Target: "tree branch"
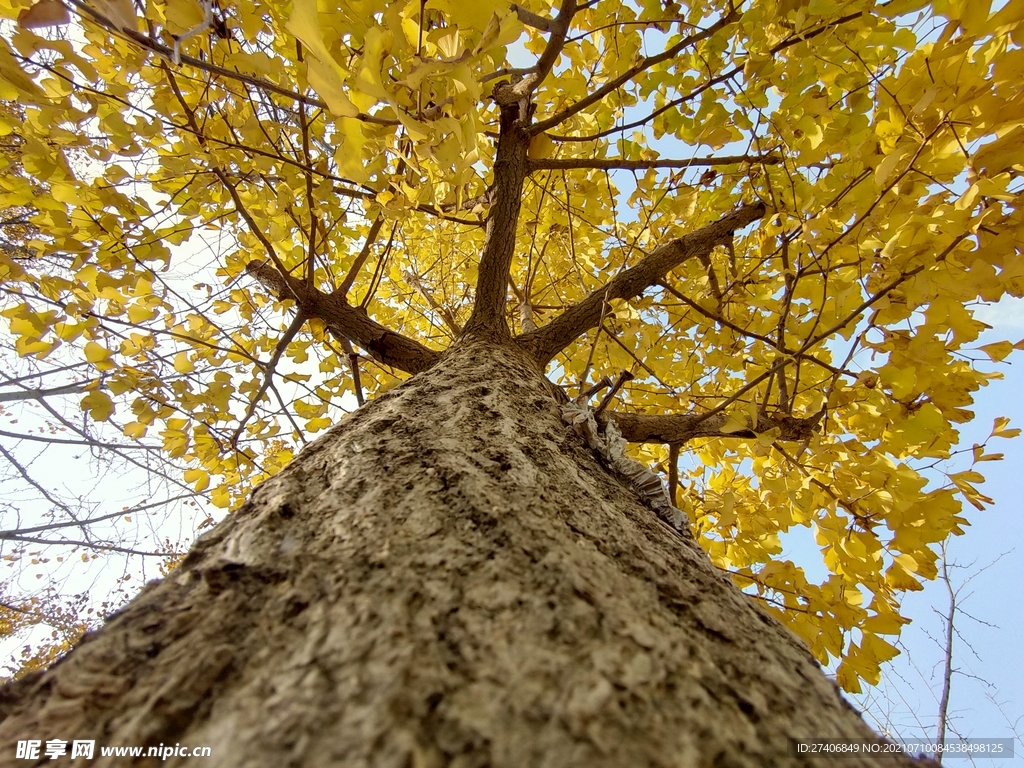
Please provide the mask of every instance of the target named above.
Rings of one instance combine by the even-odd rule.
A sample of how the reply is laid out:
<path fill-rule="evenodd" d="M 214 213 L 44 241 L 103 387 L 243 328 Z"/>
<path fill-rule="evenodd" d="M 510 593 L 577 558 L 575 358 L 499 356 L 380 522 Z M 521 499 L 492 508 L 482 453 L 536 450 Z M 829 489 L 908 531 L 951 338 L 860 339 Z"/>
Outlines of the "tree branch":
<path fill-rule="evenodd" d="M 383 216 L 378 215 L 372 223 L 367 234 L 360 252 L 354 260 L 352 265 L 344 278 L 337 288 L 337 291 L 343 296 L 347 295 L 370 253 L 372 247 L 384 222 Z"/>
<path fill-rule="evenodd" d="M 215 75 L 244 83 L 265 92 L 283 96 L 299 103 L 327 110 L 327 105 L 322 100 L 295 92 L 268 81 L 179 53 L 178 57 L 180 62 Z M 121 27 L 109 18 L 81 0 L 69 0 L 82 17 L 86 17 L 107 30 L 124 36 L 142 48 L 157 54 L 167 61 L 172 61 L 175 55 L 174 48 L 162 44 L 147 35 L 131 29 Z M 401 126 L 399 119 L 386 118 L 360 113 L 355 119 L 372 124 L 390 126 Z"/>
<path fill-rule="evenodd" d="M 598 159 L 592 158 L 548 159 L 531 160 L 528 164 L 530 171 L 543 170 L 564 170 L 585 169 L 608 170 L 634 170 L 638 171 L 662 168 L 683 169 L 693 167 L 704 167 L 739 164 L 744 163 L 771 165 L 779 164 L 783 159 L 777 155 L 754 156 L 750 155 L 739 155 L 683 160 L 676 159 L 630 160 L 618 158 Z"/>
<path fill-rule="evenodd" d="M 117 451 L 126 450 L 140 450 L 156 454 L 161 452 L 161 448 L 155 445 L 146 445 L 138 443 L 132 444 L 118 444 L 105 442 L 88 438 L 80 440 L 58 438 L 48 435 L 42 435 L 27 433 L 15 433 L 0 429 L 0 436 L 18 440 L 24 440 L 49 444 L 82 446 L 100 449 L 109 449 Z M 129 457 L 121 455 L 126 459 Z"/>
<path fill-rule="evenodd" d="M 615 79 L 553 116 L 534 125 L 530 133 L 535 135 L 548 130 L 593 104 L 598 102 L 643 71 L 673 58 L 686 48 L 711 36 L 740 17 L 738 12 L 732 10 L 709 27 L 685 38 L 675 45 L 654 56 L 646 57 Z"/>
<path fill-rule="evenodd" d="M 709 253 L 715 246 L 724 244 L 730 240 L 733 232 L 761 218 L 767 210 L 762 203 L 751 205 L 744 205 L 715 222 L 696 231 L 658 246 L 635 266 L 620 273 L 587 297 L 541 328 L 518 337 L 519 342 L 533 354 L 539 364 L 545 365 L 560 351 L 582 334 L 599 323 L 604 300 L 633 298 L 658 281 L 671 270 L 693 257 Z"/>
<path fill-rule="evenodd" d="M 230 446 L 237 448 L 237 443 L 248 422 L 255 413 L 260 401 L 272 383 L 272 378 L 276 372 L 276 368 L 285 351 L 306 321 L 306 317 L 300 310 L 295 316 L 286 330 L 278 341 L 271 359 L 263 368 L 264 381 L 249 404 L 230 440 Z"/>
<path fill-rule="evenodd" d="M 7 402 L 27 400 L 40 400 L 48 396 L 80 393 L 86 391 L 89 382 L 78 382 L 48 389 L 27 389 L 20 391 L 8 392 L 0 393 L 0 402 Z"/>
<path fill-rule="evenodd" d="M 455 337 L 461 335 L 462 329 L 453 313 L 447 308 L 435 300 L 419 276 L 411 270 L 406 269 L 403 273 L 403 278 L 427 303 L 434 312 L 439 316 L 452 332 Z"/>
<path fill-rule="evenodd" d="M 616 133 L 627 131 L 645 124 L 664 113 L 677 108 L 681 105 L 695 98 L 713 86 L 728 80 L 744 70 L 745 65 L 741 64 L 719 75 L 713 77 L 693 91 L 670 101 L 664 104 L 646 116 L 630 123 L 613 126 L 595 133 L 584 136 L 567 136 L 551 135 L 551 139 L 556 142 L 571 142 L 594 141 Z M 835 20 L 810 31 L 802 31 L 787 38 L 772 48 L 768 53 L 773 56 L 781 51 L 798 44 L 803 43 L 847 22 L 863 17 L 860 11 Z M 547 124 L 553 122 L 549 120 L 537 126 L 538 130 L 547 130 Z"/>
<path fill-rule="evenodd" d="M 52 495 L 30 475 L 26 468 L 20 463 L 0 444 L 0 454 L 15 468 L 25 481 L 39 492 L 42 497 L 54 507 L 61 510 L 72 520 L 81 526 L 83 535 L 88 539 L 89 533 L 73 510 L 66 504 Z"/>
<path fill-rule="evenodd" d="M 732 330 L 742 336 L 759 340 L 785 354 L 810 361 L 835 375 L 844 375 L 856 380 L 857 374 L 844 368 L 832 365 L 810 354 L 793 350 L 779 344 L 776 339 L 744 328 L 730 321 L 720 313 L 711 312 L 673 287 L 665 280 L 661 280 L 657 283 L 674 297 L 703 316 L 724 327 Z"/>
<path fill-rule="evenodd" d="M 40 378 L 90 365 L 86 360 L 82 362 L 64 365 L 36 373 L 30 373 L 16 378 L 12 378 L 0 372 L 0 385 L 8 386 L 13 385 L 19 385 L 23 382 L 32 379 Z"/>
<path fill-rule="evenodd" d="M 313 287 L 306 286 L 304 281 L 281 273 L 268 261 L 248 263 L 245 271 L 253 276 L 278 299 L 295 301 L 299 311 L 309 318 L 317 318 L 323 321 L 330 332 L 340 338 L 347 339 L 363 348 L 377 361 L 413 374 L 426 370 L 439 360 L 440 353 L 391 330 L 369 318 L 364 309 L 351 306 L 339 292 L 326 294 Z"/>
<path fill-rule="evenodd" d="M 2 534 L 0 539 L 5 540 L 56 546 L 84 547 L 99 551 L 109 551 L 151 557 L 167 557 L 172 553 L 164 552 L 148 552 L 104 543 L 72 540 L 53 540 L 10 534 Z"/>
<path fill-rule="evenodd" d="M 668 490 L 671 503 L 678 508 L 677 492 L 678 486 L 678 462 L 680 447 L 678 443 L 673 443 L 669 445 L 668 469 Z"/>
<path fill-rule="evenodd" d="M 528 100 L 531 95 L 550 73 L 565 44 L 573 16 L 577 11 L 577 0 L 562 0 L 558 14 L 552 21 L 526 11 L 532 23 L 525 21 L 518 7 L 514 6 L 521 21 L 531 26 L 539 24 L 552 34 L 536 65 L 518 82 L 505 84 L 505 93 L 499 93 L 499 88 L 495 88 L 494 96 L 499 106 L 504 107 L 523 100 Z"/>
<path fill-rule="evenodd" d="M 527 26 L 546 32 L 551 31 L 553 24 L 552 20 L 535 13 L 517 4 L 511 4 L 510 7 L 516 14 L 520 22 Z"/>
<path fill-rule="evenodd" d="M 528 97 L 505 104 L 507 96 L 515 87 L 502 82 L 495 89 L 496 99 L 500 105 L 500 129 L 494 169 L 494 181 L 492 187 L 492 200 L 487 219 L 484 249 L 479 266 L 475 301 L 471 315 L 465 326 L 466 334 L 491 335 L 507 340 L 511 335 L 504 315 L 511 267 L 515 246 L 515 237 L 522 199 L 522 188 L 527 172 L 527 154 L 529 146 L 528 126 L 531 109 Z"/>
<path fill-rule="evenodd" d="M 156 502 L 141 504 L 112 513 L 108 513 L 87 519 L 58 522 L 30 527 L 5 530 L 0 530 L 0 539 L 26 535 L 31 533 L 48 532 L 57 528 L 74 527 L 84 527 L 96 523 L 171 504 L 172 502 L 199 497 L 204 494 L 193 491 Z"/>
<path fill-rule="evenodd" d="M 723 412 L 710 417 L 699 414 L 680 414 L 660 415 L 625 413 L 610 410 L 603 418 L 613 420 L 627 442 L 677 444 L 698 438 L 719 437 L 752 438 L 777 428 L 780 432 L 778 440 L 799 442 L 812 436 L 824 413 L 824 409 L 813 415 L 804 418 L 782 415 L 759 415 L 757 423 L 740 430 L 727 432 L 723 430 L 729 420 L 729 416 Z"/>

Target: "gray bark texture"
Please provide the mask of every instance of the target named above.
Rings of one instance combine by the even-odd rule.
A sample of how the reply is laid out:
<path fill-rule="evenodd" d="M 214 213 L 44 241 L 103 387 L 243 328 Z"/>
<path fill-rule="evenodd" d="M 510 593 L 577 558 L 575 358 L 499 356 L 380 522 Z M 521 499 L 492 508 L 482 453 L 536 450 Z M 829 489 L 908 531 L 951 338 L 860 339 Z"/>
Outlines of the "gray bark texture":
<path fill-rule="evenodd" d="M 803 645 L 720 574 L 694 542 L 664 525 L 628 485 L 608 471 L 561 420 L 556 396 L 535 363 L 516 347 L 463 340 L 436 365 L 351 414 L 254 493 L 242 508 L 202 538 L 170 577 L 150 584 L 131 604 L 49 669 L 0 691 L 0 765 L 29 765 L 13 756 L 16 739 L 95 739 L 98 745 L 210 745 L 213 759 L 95 758 L 80 765 L 344 766 L 354 768 L 653 766 L 744 768 L 820 763 L 788 756 L 787 737 L 872 738 L 874 734 L 828 681 Z M 892 768 L 916 764 L 908 758 L 876 761 Z M 845 768 L 875 764 L 871 759 L 845 758 Z"/>

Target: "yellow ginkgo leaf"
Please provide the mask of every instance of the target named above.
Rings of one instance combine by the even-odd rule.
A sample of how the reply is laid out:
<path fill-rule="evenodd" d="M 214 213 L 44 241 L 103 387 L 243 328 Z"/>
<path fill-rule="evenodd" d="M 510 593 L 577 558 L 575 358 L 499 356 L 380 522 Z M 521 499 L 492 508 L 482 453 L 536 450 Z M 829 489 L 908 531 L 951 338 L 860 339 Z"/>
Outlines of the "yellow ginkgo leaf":
<path fill-rule="evenodd" d="M 324 98 L 331 110 L 336 116 L 354 117 L 359 113 L 341 87 L 348 78 L 348 72 L 336 62 L 324 41 L 322 34 L 323 29 L 319 20 L 316 0 L 296 0 L 293 4 L 293 9 L 285 28 L 300 41 L 306 50 L 307 60 L 307 76 L 311 86 Z"/>
<path fill-rule="evenodd" d="M 210 480 L 209 473 L 205 470 L 198 468 L 194 468 L 184 471 L 183 476 L 185 481 L 193 484 L 197 492 L 202 492 L 209 486 Z"/>
<path fill-rule="evenodd" d="M 115 410 L 113 400 L 104 392 L 98 389 L 90 392 L 81 400 L 81 406 L 84 411 L 88 412 L 91 418 L 95 421 L 104 421 L 108 420 Z"/>
<path fill-rule="evenodd" d="M 195 367 L 189 357 L 188 352 L 182 351 L 175 355 L 174 360 L 174 368 L 179 373 L 186 374 L 194 371 Z"/>

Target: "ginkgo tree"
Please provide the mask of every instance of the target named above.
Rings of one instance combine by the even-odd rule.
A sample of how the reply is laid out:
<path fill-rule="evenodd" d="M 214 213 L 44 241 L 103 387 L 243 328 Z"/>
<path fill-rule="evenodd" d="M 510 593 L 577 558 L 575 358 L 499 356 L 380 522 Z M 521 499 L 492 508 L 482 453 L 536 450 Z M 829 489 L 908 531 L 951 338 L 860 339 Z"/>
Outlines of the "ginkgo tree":
<path fill-rule="evenodd" d="M 232 514 L 175 571 L 55 669 L 26 683 L 4 734 L 20 733 L 58 703 L 61 678 L 89 673 L 63 723 L 89 732 L 164 741 L 202 735 L 261 762 L 294 747 L 311 766 L 331 748 L 318 728 L 351 726 L 331 754 L 358 760 L 532 764 L 530 754 L 561 755 L 565 764 L 685 753 L 778 756 L 787 736 L 863 735 L 862 726 L 757 602 L 804 641 L 819 663 L 839 658 L 837 682 L 851 692 L 876 681 L 903 623 L 899 596 L 935 576 L 938 545 L 967 524 L 963 507 L 984 508 L 977 464 L 999 457 L 983 445 L 959 448 L 957 427 L 1013 340 L 979 346 L 975 304 L 1024 294 L 1020 198 L 1024 6 L 977 1 L 549 2 L 152 0 L 2 0 L 0 98 L 19 103 L 24 118 L 3 117 L 3 131 L 20 136 L 20 171 L 2 176 L 5 205 L 31 209 L 33 232 L 19 250 L 0 249 L 1 312 L 22 357 L 85 361 L 90 372 L 82 410 L 186 466 L 184 481 Z M 782 536 L 798 526 L 812 529 L 830 576 L 818 584 L 782 555 Z M 228 730 L 217 702 L 242 709 Z M 296 631 L 320 638 L 300 654 Z M 547 738 L 526 727 L 551 720 Z M 997 420 L 992 437 L 1017 434 Z"/>

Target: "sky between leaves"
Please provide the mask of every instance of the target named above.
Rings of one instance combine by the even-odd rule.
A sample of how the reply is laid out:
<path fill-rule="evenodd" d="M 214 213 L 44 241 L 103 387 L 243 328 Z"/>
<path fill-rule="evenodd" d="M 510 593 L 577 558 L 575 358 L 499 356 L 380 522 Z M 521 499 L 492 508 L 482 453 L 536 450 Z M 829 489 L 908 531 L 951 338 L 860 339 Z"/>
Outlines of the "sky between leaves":
<path fill-rule="evenodd" d="M 935 576 L 936 548 L 988 500 L 976 487 L 995 445 L 957 446 L 957 434 L 991 363 L 1011 354 L 1013 339 L 979 345 L 974 305 L 1024 293 L 1020 194 L 1024 6 L 981 2 L 762 0 L 753 3 L 473 2 L 222 3 L 198 35 L 204 11 L 194 0 L 78 2 L 0 0 L 0 96 L 2 100 L 4 241 L 0 253 L 0 301 L 15 353 L 31 367 L 39 390 L 77 383 L 88 422 L 58 424 L 86 442 L 107 434 L 126 455 L 160 452 L 173 479 L 225 509 L 238 505 L 252 485 L 280 470 L 303 444 L 335 421 L 345 393 L 368 399 L 406 376 L 319 316 L 299 316 L 268 280 L 254 281 L 245 265 L 263 262 L 433 350 L 457 339 L 473 308 L 499 119 L 491 93 L 497 83 L 535 77 L 528 176 L 523 187 L 506 320 L 515 335 L 543 326 L 667 243 L 760 201 L 767 212 L 731 240 L 673 265 L 633 298 L 617 301 L 558 355 L 548 371 L 575 394 L 582 385 L 626 369 L 636 376 L 618 395 L 615 409 L 650 414 L 725 415 L 714 437 L 681 444 L 682 463 L 664 444 L 638 445 L 635 456 L 678 478 L 677 500 L 713 561 L 758 595 L 824 660 L 840 658 L 837 679 L 850 692 L 876 681 L 900 630 L 899 596 Z M 780 536 L 797 525 L 812 529 L 829 576 L 811 582 L 800 565 L 781 557 Z M 199 233 L 219 245 L 210 264 L 196 264 L 191 286 L 175 279 L 177 248 Z M 821 414 L 812 436 L 788 441 L 778 418 L 811 419 Z M 23 557 L 32 542 L 14 532 L 5 555 Z M 997 419 L 990 441 L 1016 433 Z M 628 197 L 617 190 L 623 172 L 633 174 Z M 14 460 L 26 437 L 6 436 Z M 521 72 L 523 48 L 539 63 Z"/>

